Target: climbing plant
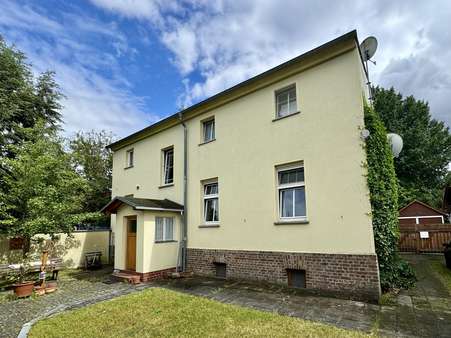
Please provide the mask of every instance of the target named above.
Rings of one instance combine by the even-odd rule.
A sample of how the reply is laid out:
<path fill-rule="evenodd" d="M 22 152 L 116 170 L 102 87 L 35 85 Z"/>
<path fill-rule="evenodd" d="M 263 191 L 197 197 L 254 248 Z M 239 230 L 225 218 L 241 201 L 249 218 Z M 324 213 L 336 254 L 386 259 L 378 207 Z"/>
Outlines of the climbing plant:
<path fill-rule="evenodd" d="M 398 255 L 397 248 L 399 237 L 398 214 L 398 182 L 395 171 L 393 157 L 387 140 L 385 127 L 382 121 L 375 111 L 367 105 L 365 107 L 365 127 L 371 133 L 366 140 L 366 146 L 368 169 L 368 174 L 367 179 L 370 192 L 370 198 L 372 210 L 373 227 L 375 242 L 375 246 L 379 264 L 381 287 L 385 290 L 393 288 L 403 288 L 411 286 L 415 280 L 414 274 L 412 268 Z"/>

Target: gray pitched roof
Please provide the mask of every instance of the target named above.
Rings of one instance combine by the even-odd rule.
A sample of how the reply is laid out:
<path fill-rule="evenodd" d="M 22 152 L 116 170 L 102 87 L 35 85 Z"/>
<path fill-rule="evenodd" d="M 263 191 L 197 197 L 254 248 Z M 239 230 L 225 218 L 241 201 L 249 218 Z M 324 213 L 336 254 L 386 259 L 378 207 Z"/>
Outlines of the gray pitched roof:
<path fill-rule="evenodd" d="M 116 197 L 101 209 L 101 212 L 110 213 L 116 213 L 117 209 L 123 204 L 129 205 L 136 210 L 143 210 L 166 211 L 183 211 L 184 206 L 177 203 L 167 199 L 160 200 L 158 199 L 136 198 L 132 197 L 126 197 L 120 196 Z"/>

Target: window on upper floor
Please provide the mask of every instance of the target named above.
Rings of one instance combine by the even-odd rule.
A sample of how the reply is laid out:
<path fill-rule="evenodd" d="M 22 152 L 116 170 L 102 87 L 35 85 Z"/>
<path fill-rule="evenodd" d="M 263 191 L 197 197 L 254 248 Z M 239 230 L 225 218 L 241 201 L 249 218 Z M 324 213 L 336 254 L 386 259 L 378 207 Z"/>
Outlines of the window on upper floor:
<path fill-rule="evenodd" d="M 203 132 L 202 134 L 203 138 L 202 142 L 204 143 L 209 142 L 215 140 L 215 119 L 213 118 L 202 122 L 202 126 Z"/>
<path fill-rule="evenodd" d="M 276 103 L 276 118 L 279 118 L 293 114 L 297 112 L 296 85 L 292 85 L 286 88 L 276 91 L 275 95 Z"/>
<path fill-rule="evenodd" d="M 132 149 L 130 149 L 126 151 L 126 168 L 128 168 L 133 167 L 134 163 L 134 150 Z"/>
<path fill-rule="evenodd" d="M 306 220 L 306 204 L 305 193 L 304 170 L 303 166 L 297 165 L 299 166 L 288 167 L 282 168 L 277 170 L 278 190 L 279 212 L 279 218 L 282 220 Z"/>
<path fill-rule="evenodd" d="M 172 146 L 171 148 L 165 149 L 163 151 L 163 184 L 166 185 L 173 184 L 174 180 L 174 149 Z"/>
<path fill-rule="evenodd" d="M 219 222 L 219 197 L 218 182 L 213 182 L 209 183 L 205 183 L 203 186 L 203 209 L 204 220 L 205 224 L 214 224 Z"/>
<path fill-rule="evenodd" d="M 159 242 L 172 241 L 174 240 L 173 236 L 174 232 L 173 230 L 174 224 L 174 218 L 172 217 L 155 217 L 155 242 Z"/>

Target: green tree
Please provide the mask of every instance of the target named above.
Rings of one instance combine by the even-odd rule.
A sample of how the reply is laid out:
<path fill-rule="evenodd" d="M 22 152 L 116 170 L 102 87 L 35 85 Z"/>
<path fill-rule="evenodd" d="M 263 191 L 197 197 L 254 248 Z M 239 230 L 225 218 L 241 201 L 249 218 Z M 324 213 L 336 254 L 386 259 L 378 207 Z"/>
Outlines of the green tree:
<path fill-rule="evenodd" d="M 112 180 L 112 152 L 106 146 L 112 143 L 113 137 L 110 133 L 103 131 L 97 132 L 95 131 L 77 133 L 69 142 L 69 146 L 72 158 L 78 173 L 86 180 L 90 187 L 90 192 L 86 197 L 84 210 L 92 212 L 98 211 L 111 200 L 111 193 L 110 189 Z"/>
<path fill-rule="evenodd" d="M 451 160 L 451 134 L 443 122 L 435 120 L 431 116 L 428 104 L 411 96 L 405 98 L 392 88 L 388 90 L 377 86 L 374 90 L 374 108 L 382 120 L 388 132 L 397 133 L 403 137 L 404 147 L 399 157 L 395 159 L 395 168 L 399 183 L 399 205 L 402 206 L 414 199 L 419 199 L 438 207 L 440 206 L 443 189 L 446 183 L 445 179 L 448 172 L 448 164 Z"/>
<path fill-rule="evenodd" d="M 30 67 L 26 62 L 26 58 L 24 54 L 15 48 L 7 45 L 7 44 L 0 35 L 0 157 L 14 157 L 14 147 L 10 147 L 11 144 L 19 144 L 25 140 L 28 134 L 24 129 L 34 127 L 38 121 L 44 121 L 47 127 L 58 128 L 61 118 L 60 108 L 61 109 L 60 101 L 62 97 L 58 86 L 54 80 L 54 74 L 50 72 L 43 73 L 35 80 Z M 4 175 L 6 168 L 0 165 L 0 189 L 2 189 L 2 175 Z"/>
<path fill-rule="evenodd" d="M 367 106 L 365 108 L 365 127 L 369 130 L 370 135 L 366 140 L 366 147 L 368 170 L 368 174 L 367 179 L 370 192 L 370 199 L 372 210 L 373 229 L 375 241 L 375 247 L 379 265 L 381 285 L 384 290 L 392 288 L 408 287 L 414 282 L 414 275 L 409 265 L 400 258 L 397 252 L 399 238 L 398 215 L 398 190 L 397 179 L 394 167 L 393 156 L 387 140 L 385 128 L 378 114 L 371 108 Z"/>
<path fill-rule="evenodd" d="M 0 225 L 9 236 L 20 236 L 25 239 L 24 254 L 28 253 L 31 238 L 37 234 L 45 234 L 70 233 L 76 225 L 98 216 L 98 213 L 88 213 L 83 210 L 86 195 L 90 192 L 88 182 L 76 172 L 72 165 L 70 156 L 64 151 L 62 141 L 57 135 L 56 129 L 46 128 L 44 122 L 40 122 L 33 128 L 24 129 L 26 140 L 19 145 L 10 145 L 15 154 L 15 158 L 3 157 L 3 164 L 8 170 L 8 174 L 4 175 L 6 189 L 0 195 Z"/>

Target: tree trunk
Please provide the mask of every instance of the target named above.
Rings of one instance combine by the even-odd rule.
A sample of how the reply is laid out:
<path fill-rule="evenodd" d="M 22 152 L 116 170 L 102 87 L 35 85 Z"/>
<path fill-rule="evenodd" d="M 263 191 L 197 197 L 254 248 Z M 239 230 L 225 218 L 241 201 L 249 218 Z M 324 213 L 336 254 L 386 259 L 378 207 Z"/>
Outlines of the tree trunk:
<path fill-rule="evenodd" d="M 30 250 L 31 244 L 31 238 L 27 237 L 23 237 L 23 258 L 27 258 L 26 257 Z"/>

